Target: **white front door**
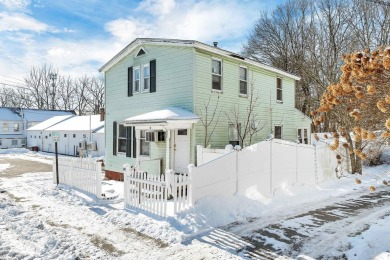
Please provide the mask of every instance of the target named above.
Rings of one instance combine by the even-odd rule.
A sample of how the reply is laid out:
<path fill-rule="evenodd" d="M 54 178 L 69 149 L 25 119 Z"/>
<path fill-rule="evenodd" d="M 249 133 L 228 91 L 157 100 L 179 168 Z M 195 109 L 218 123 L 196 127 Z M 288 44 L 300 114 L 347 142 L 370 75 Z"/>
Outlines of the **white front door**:
<path fill-rule="evenodd" d="M 187 166 L 189 165 L 190 161 L 190 129 L 177 129 L 179 130 L 175 130 L 175 135 L 174 142 L 175 140 L 174 149 L 174 155 L 175 153 L 174 162 L 175 168 L 173 169 L 177 172 L 188 172 Z"/>

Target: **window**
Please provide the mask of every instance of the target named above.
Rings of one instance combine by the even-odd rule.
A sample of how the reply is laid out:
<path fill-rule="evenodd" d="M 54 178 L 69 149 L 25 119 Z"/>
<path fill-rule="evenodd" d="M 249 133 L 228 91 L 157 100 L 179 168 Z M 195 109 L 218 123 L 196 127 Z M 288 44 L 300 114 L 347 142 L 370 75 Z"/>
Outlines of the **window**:
<path fill-rule="evenodd" d="M 142 47 L 138 52 L 136 56 L 137 57 L 142 56 L 142 55 L 146 54 L 146 52 Z"/>
<path fill-rule="evenodd" d="M 48 139 L 48 136 L 45 136 L 45 139 Z"/>
<path fill-rule="evenodd" d="M 247 68 L 241 67 L 239 69 L 239 78 L 240 76 L 239 85 L 239 94 L 243 95 L 247 95 Z"/>
<path fill-rule="evenodd" d="M 24 139 L 22 139 L 21 142 L 22 145 L 25 145 L 26 144 L 26 140 Z"/>
<path fill-rule="evenodd" d="M 147 156 L 151 155 L 150 154 L 149 147 L 150 149 L 150 143 L 148 142 L 146 142 L 146 132 L 145 130 L 141 130 L 140 135 L 140 155 Z"/>
<path fill-rule="evenodd" d="M 19 132 L 19 125 L 20 124 L 16 123 L 14 125 L 14 132 Z"/>
<path fill-rule="evenodd" d="M 277 78 L 277 101 L 281 102 L 283 101 L 282 98 L 282 80 L 281 78 Z"/>
<path fill-rule="evenodd" d="M 2 146 L 2 140 L 0 138 L 0 146 Z"/>
<path fill-rule="evenodd" d="M 11 142 L 12 146 L 14 146 L 18 145 L 18 141 L 16 140 L 12 140 Z"/>
<path fill-rule="evenodd" d="M 308 144 L 308 129 L 297 129 L 297 138 L 299 142 L 300 143 L 304 144 Z"/>
<path fill-rule="evenodd" d="M 157 134 L 157 141 L 160 142 L 165 142 L 165 132 L 163 131 L 158 131 Z"/>
<path fill-rule="evenodd" d="M 143 90 L 145 91 L 149 91 L 150 79 L 150 68 L 149 64 L 145 64 L 143 67 Z"/>
<path fill-rule="evenodd" d="M 148 142 L 155 142 L 155 132 L 153 131 L 146 131 L 145 134 L 145 141 Z"/>
<path fill-rule="evenodd" d="M 126 151 L 126 141 L 127 137 L 126 134 L 126 129 L 123 124 L 119 124 L 118 127 L 118 152 L 121 153 L 125 153 Z"/>
<path fill-rule="evenodd" d="M 212 90 L 221 91 L 222 91 L 222 61 L 213 59 L 212 62 Z"/>
<path fill-rule="evenodd" d="M 134 70 L 134 82 L 133 86 L 134 90 L 135 93 L 140 91 L 140 67 L 135 67 Z"/>
<path fill-rule="evenodd" d="M 87 136 L 86 134 L 83 134 L 83 135 L 84 140 Z"/>
<path fill-rule="evenodd" d="M 282 139 L 282 126 L 275 126 L 274 131 L 274 138 L 277 139 Z"/>
<path fill-rule="evenodd" d="M 187 135 L 187 129 L 179 129 L 178 131 L 178 135 Z"/>
<path fill-rule="evenodd" d="M 67 134 L 64 134 L 64 137 L 67 137 Z"/>
<path fill-rule="evenodd" d="M 234 124 L 229 124 L 228 127 L 228 134 L 229 144 L 234 145 L 232 146 L 238 145 L 240 144 L 239 135 L 239 131 L 241 127 L 241 124 L 236 125 Z"/>
<path fill-rule="evenodd" d="M 8 123 L 3 123 L 3 132 L 8 132 L 9 131 L 9 127 Z"/>

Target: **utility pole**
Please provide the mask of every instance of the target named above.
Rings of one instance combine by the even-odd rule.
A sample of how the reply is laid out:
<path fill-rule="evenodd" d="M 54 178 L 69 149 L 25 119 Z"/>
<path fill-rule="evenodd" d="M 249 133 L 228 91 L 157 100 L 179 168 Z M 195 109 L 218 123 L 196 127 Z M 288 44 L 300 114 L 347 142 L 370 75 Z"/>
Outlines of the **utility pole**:
<path fill-rule="evenodd" d="M 51 109 L 54 110 L 55 108 L 55 82 L 57 78 L 57 74 L 55 73 L 50 73 L 49 75 L 52 82 L 52 90 L 51 94 L 52 98 L 52 105 Z"/>

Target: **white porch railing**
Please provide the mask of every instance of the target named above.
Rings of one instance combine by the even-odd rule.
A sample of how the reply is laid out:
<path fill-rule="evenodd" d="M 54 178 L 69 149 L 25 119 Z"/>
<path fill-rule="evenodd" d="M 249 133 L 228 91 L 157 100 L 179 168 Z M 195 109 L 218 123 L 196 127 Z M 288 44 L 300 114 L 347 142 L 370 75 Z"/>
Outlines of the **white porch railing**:
<path fill-rule="evenodd" d="M 149 174 L 145 171 L 126 165 L 124 167 L 124 200 L 125 208 L 133 208 L 143 210 L 159 216 L 166 217 L 177 213 L 189 208 L 192 204 L 192 180 L 190 174 L 176 174 L 170 170 L 166 171 L 165 175 L 159 175 Z"/>
<path fill-rule="evenodd" d="M 59 183 L 71 186 L 86 192 L 93 194 L 98 198 L 101 198 L 102 190 L 102 181 L 101 162 L 92 161 L 91 159 L 87 158 L 58 158 L 58 163 Z M 56 170 L 56 161 L 53 157 L 53 183 L 57 183 Z"/>

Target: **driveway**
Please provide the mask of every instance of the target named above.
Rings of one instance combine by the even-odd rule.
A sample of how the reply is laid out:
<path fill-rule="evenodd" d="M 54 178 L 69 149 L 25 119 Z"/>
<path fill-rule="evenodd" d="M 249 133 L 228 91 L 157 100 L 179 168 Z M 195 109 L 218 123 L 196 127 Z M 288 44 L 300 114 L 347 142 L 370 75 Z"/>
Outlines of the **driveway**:
<path fill-rule="evenodd" d="M 4 170 L 4 171 L 0 172 L 0 177 L 3 178 L 12 178 L 17 177 L 25 173 L 29 172 L 33 173 L 38 172 L 51 172 L 52 170 L 52 165 L 45 163 L 44 163 L 37 161 L 27 160 L 15 158 L 10 158 L 6 157 L 8 158 L 0 158 L 0 164 L 5 164 L 10 163 L 11 167 Z"/>

